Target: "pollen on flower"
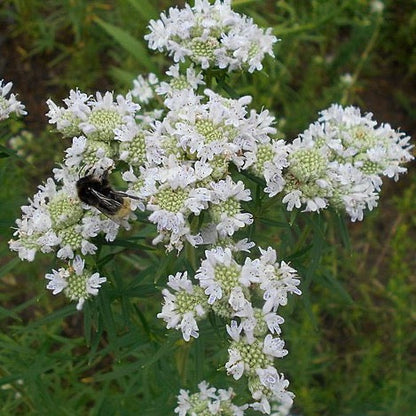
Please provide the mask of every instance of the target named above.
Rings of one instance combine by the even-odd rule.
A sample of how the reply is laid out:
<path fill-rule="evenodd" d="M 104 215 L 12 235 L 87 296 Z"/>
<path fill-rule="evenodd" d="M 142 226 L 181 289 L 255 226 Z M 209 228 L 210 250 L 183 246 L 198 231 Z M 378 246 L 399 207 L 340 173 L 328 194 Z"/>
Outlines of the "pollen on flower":
<path fill-rule="evenodd" d="M 139 166 L 143 165 L 146 160 L 146 145 L 145 136 L 143 132 L 138 132 L 131 141 L 125 141 L 120 143 L 119 149 L 121 156 L 124 152 L 125 156 L 122 158 L 131 165 L 134 166 Z"/>
<path fill-rule="evenodd" d="M 255 174 L 259 176 L 263 176 L 265 168 L 264 167 L 265 163 L 273 160 L 273 153 L 272 149 L 271 144 L 267 143 L 265 144 L 261 144 L 257 147 L 256 158 L 257 159 L 255 164 L 253 164 L 250 168 L 253 172 Z"/>
<path fill-rule="evenodd" d="M 228 172 L 229 164 L 229 159 L 226 155 L 222 154 L 219 154 L 214 156 L 212 160 L 210 160 L 210 166 L 211 166 L 213 170 L 212 169 L 211 177 L 216 180 L 223 179 L 227 173 Z"/>
<path fill-rule="evenodd" d="M 19 256 L 22 260 L 33 261 L 36 253 L 39 250 L 40 246 L 37 240 L 41 235 L 39 234 L 33 234 L 29 235 L 24 233 L 20 233 L 18 240 L 9 240 L 9 246 L 12 251 L 17 251 Z"/>
<path fill-rule="evenodd" d="M 214 387 L 210 387 L 206 381 L 203 381 L 198 384 L 199 392 L 191 394 L 186 390 L 181 389 L 178 398 L 178 405 L 175 409 L 175 412 L 180 416 L 194 416 L 198 415 L 203 416 L 215 415 L 232 416 L 243 416 L 245 411 L 249 406 L 246 404 L 238 406 L 232 403 L 232 399 L 236 396 L 232 388 L 224 389 L 217 389 Z"/>
<path fill-rule="evenodd" d="M 215 267 L 215 279 L 220 285 L 226 297 L 228 297 L 233 289 L 237 286 L 239 286 L 240 269 L 234 265 L 228 266 L 217 264 Z"/>
<path fill-rule="evenodd" d="M 177 310 L 177 312 L 183 315 L 187 312 L 194 310 L 197 305 L 202 305 L 206 304 L 206 297 L 202 289 L 198 286 L 194 286 L 192 294 L 186 291 L 181 291 L 176 293 L 176 298 L 175 302 Z"/>
<path fill-rule="evenodd" d="M 290 155 L 289 160 L 290 165 L 289 170 L 296 178 L 302 182 L 307 182 L 305 181 L 321 178 L 327 168 L 327 163 L 324 156 L 317 150 L 313 149 L 302 149 Z"/>
<path fill-rule="evenodd" d="M 188 196 L 188 192 L 183 189 L 179 189 L 165 188 L 159 190 L 157 196 L 158 203 L 161 208 L 167 211 L 174 212 L 174 213 L 179 212 L 183 208 L 184 202 Z"/>
<path fill-rule="evenodd" d="M 212 37 L 206 39 L 202 39 L 196 38 L 192 39 L 192 40 L 188 46 L 191 51 L 191 58 L 197 63 L 201 57 L 205 60 L 210 61 L 214 60 L 215 54 L 214 52 L 216 48 L 218 48 L 219 44 L 218 40 Z M 210 66 L 207 63 L 206 67 Z M 204 65 L 201 66 L 204 68 Z"/>
<path fill-rule="evenodd" d="M 105 157 L 111 158 L 114 154 L 114 150 L 109 142 L 107 143 L 101 140 L 88 140 L 86 149 L 83 154 L 83 162 L 88 166 L 93 166 L 97 164 L 101 160 Z"/>
<path fill-rule="evenodd" d="M 88 278 L 89 278 L 91 274 L 87 272 L 85 272 L 79 275 L 73 272 L 67 277 L 68 286 L 64 290 L 65 295 L 72 300 L 77 300 L 81 298 L 87 299 L 91 296 L 86 290 L 86 282 Z"/>
<path fill-rule="evenodd" d="M 76 250 L 80 248 L 83 240 L 83 238 L 78 228 L 74 225 L 69 227 L 68 227 L 57 232 L 58 236 L 61 240 L 61 246 L 70 246 L 72 250 Z"/>
<path fill-rule="evenodd" d="M 80 135 L 82 131 L 79 127 L 79 124 L 82 120 L 72 112 L 68 110 L 66 111 L 62 111 L 61 114 L 59 130 L 63 137 L 74 137 Z"/>
<path fill-rule="evenodd" d="M 89 269 L 85 267 L 85 262 L 78 256 L 69 264 L 67 268 L 61 268 L 58 270 L 54 270 L 49 274 L 44 275 L 49 281 L 46 289 L 52 290 L 54 295 L 63 292 L 69 299 L 78 301 L 77 309 L 81 310 L 85 301 L 91 297 L 91 295 L 95 296 L 97 295 L 102 283 L 106 282 L 107 278 L 99 276 L 99 273 L 92 273 Z"/>
<path fill-rule="evenodd" d="M 263 351 L 263 343 L 256 339 L 252 344 L 247 343 L 245 339 L 240 340 L 231 342 L 230 349 L 237 350 L 241 357 L 241 360 L 244 364 L 244 370 L 247 375 L 255 375 L 257 369 L 266 367 L 273 364 L 273 357 L 266 355 Z"/>
<path fill-rule="evenodd" d="M 205 142 L 208 143 L 212 142 L 216 140 L 221 140 L 223 137 L 222 126 L 215 125 L 211 120 L 204 119 L 200 119 L 196 121 L 195 126 L 197 132 L 204 136 Z"/>
<path fill-rule="evenodd" d="M 372 114 L 361 115 L 360 109 L 352 106 L 344 108 L 334 103 L 329 109 L 321 111 L 321 117 L 294 140 L 289 151 L 289 167 L 284 175 L 285 185 L 283 202 L 288 204 L 288 210 L 305 205 L 305 211 L 318 211 L 329 206 L 345 211 L 354 221 L 363 219 L 365 209 L 372 210 L 377 204 L 378 196 L 382 183 L 381 177 L 385 176 L 398 180 L 399 175 L 407 171 L 403 164 L 413 159 L 409 142 L 410 138 L 403 133 L 395 131 L 386 123 L 377 127 L 377 122 L 372 119 Z"/>
<path fill-rule="evenodd" d="M 368 175 L 377 175 L 380 171 L 381 166 L 377 163 L 369 160 L 365 160 L 361 167 L 361 171 Z"/>
<path fill-rule="evenodd" d="M 64 192 L 51 200 L 48 204 L 48 208 L 52 223 L 54 229 L 57 230 L 65 228 L 75 224 L 82 218 L 83 212 L 80 202 L 76 199 L 67 196 Z"/>
<path fill-rule="evenodd" d="M 104 109 L 97 109 L 91 113 L 89 118 L 88 123 L 95 127 L 95 131 L 91 134 L 90 138 L 94 140 L 109 141 L 114 140 L 114 131 L 122 122 L 122 118 L 121 114 L 114 110 Z"/>
<path fill-rule="evenodd" d="M 215 221 L 220 221 L 223 213 L 224 214 L 225 213 L 228 217 L 232 217 L 241 212 L 241 207 L 239 201 L 236 200 L 232 198 L 231 198 L 219 203 L 211 206 L 211 212 Z"/>
<path fill-rule="evenodd" d="M 189 88 L 189 84 L 185 76 L 184 77 L 183 75 L 176 78 L 173 78 L 170 83 L 171 88 L 175 90 L 180 90 L 184 89 Z"/>
<path fill-rule="evenodd" d="M 171 8 L 168 15 L 163 13 L 158 21 L 151 20 L 149 27 L 151 32 L 145 36 L 151 49 L 166 50 L 173 58 L 175 62 L 182 61 L 187 57 L 204 69 L 211 67 L 226 68 L 230 71 L 245 68 L 251 73 L 262 68 L 261 62 L 266 54 L 273 56 L 273 45 L 278 39 L 271 34 L 271 29 L 264 30 L 255 25 L 251 19 L 232 11 L 230 1 L 216 1 L 212 5 L 206 1 L 197 0 L 192 8 L 186 4 L 184 9 Z"/>

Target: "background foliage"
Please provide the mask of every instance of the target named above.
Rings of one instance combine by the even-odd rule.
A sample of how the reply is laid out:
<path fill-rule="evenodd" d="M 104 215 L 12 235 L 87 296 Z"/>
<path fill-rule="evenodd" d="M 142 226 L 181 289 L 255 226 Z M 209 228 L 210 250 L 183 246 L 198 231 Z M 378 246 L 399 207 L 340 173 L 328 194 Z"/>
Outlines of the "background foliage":
<path fill-rule="evenodd" d="M 80 314 L 62 298 L 46 293 L 43 275 L 54 266 L 52 257 L 43 255 L 32 264 L 22 263 L 8 251 L 7 243 L 20 208 L 61 157 L 66 146 L 51 130 L 44 115 L 49 96 L 58 102 L 75 86 L 90 93 L 96 90 L 126 91 L 137 74 L 152 71 L 161 74 L 170 64 L 162 55 L 149 53 L 143 40 L 148 20 L 174 3 L 166 0 L 91 1 L 83 0 L 3 1 L 0 7 L 0 78 L 11 81 L 30 114 L 23 120 L 10 120 L 0 126 L 1 143 L 12 149 L 0 155 L 1 240 L 0 253 L 0 414 L 121 415 L 170 415 L 180 386 L 191 389 L 204 377 L 220 388 L 230 382 L 221 368 L 226 352 L 226 343 L 220 323 L 207 321 L 200 338 L 186 345 L 178 334 L 165 332 L 163 324 L 154 317 L 160 311 L 161 291 L 169 273 L 192 268 L 185 256 L 178 257 L 148 243 L 154 229 L 145 222 L 134 234 L 126 234 L 111 245 L 103 245 L 97 264 L 112 283 L 104 286 L 96 303 L 87 304 Z M 286 322 L 282 330 L 290 353 L 280 364 L 296 396 L 294 415 L 413 415 L 416 403 L 415 296 L 416 178 L 414 162 L 408 175 L 398 183 L 385 183 L 379 208 L 358 224 L 347 224 L 333 213 L 288 215 L 275 201 L 263 201 L 254 212 L 259 228 L 251 230 L 260 246 L 273 245 L 284 259 L 291 261 L 302 277 L 302 298 L 293 299 L 284 311 Z M 387 122 L 416 138 L 416 45 L 416 1 L 386 1 L 383 14 L 373 13 L 371 0 L 252 1 L 237 0 L 232 3 L 237 11 L 250 15 L 260 26 L 273 26 L 275 34 L 283 39 L 276 48 L 276 60 L 268 59 L 263 73 L 235 75 L 228 80 L 240 94 L 254 95 L 253 107 L 268 107 L 278 116 L 281 133 L 290 141 L 333 102 L 358 105 L 365 111 L 372 111 L 376 120 Z M 9 140 L 18 134 L 23 142 L 18 146 Z"/>

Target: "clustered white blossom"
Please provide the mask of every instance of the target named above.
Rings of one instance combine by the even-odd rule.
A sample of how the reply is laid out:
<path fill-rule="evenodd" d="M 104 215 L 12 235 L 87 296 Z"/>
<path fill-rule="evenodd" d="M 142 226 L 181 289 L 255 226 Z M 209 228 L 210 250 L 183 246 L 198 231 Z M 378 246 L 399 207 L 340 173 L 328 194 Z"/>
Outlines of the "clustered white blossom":
<path fill-rule="evenodd" d="M 82 165 L 99 169 L 106 169 L 113 165 L 118 156 L 119 151 L 116 136 L 116 131 L 122 131 L 128 127 L 135 125 L 135 117 L 141 106 L 133 102 L 131 94 L 114 96 L 112 92 L 107 92 L 103 95 L 97 91 L 95 98 L 76 90 L 71 90 L 68 98 L 64 99 L 65 107 L 58 106 L 50 98 L 47 102 L 49 109 L 48 115 L 50 124 L 56 125 L 56 129 L 65 137 L 72 137 L 72 146 L 66 150 L 65 165 L 74 169 L 80 169 Z"/>
<path fill-rule="evenodd" d="M 8 98 L 5 97 L 10 93 L 13 83 L 11 82 L 6 83 L 3 85 L 4 81 L 2 78 L 0 81 L 0 121 L 9 118 L 10 114 L 14 113 L 19 116 L 20 115 L 26 115 L 25 106 L 21 102 L 16 99 L 16 95 L 12 92 Z"/>
<path fill-rule="evenodd" d="M 376 127 L 377 122 L 373 120 L 371 112 L 363 116 L 358 108 L 351 106 L 344 108 L 334 103 L 330 108 L 321 112 L 321 117 L 291 143 L 288 158 L 289 165 L 284 175 L 285 182 L 283 202 L 287 204 L 287 209 L 299 208 L 303 205 L 306 211 L 318 211 L 330 206 L 340 211 L 344 211 L 350 216 L 352 221 L 362 220 L 366 209 L 372 210 L 377 204 L 383 176 L 397 180 L 401 174 L 407 171 L 403 164 L 413 159 L 409 142 L 410 138 L 403 133 L 393 130 L 389 124 L 382 124 Z"/>
<path fill-rule="evenodd" d="M 382 176 L 396 179 L 407 170 L 402 164 L 412 159 L 408 137 L 385 124 L 377 127 L 370 114 L 362 116 L 357 108 L 334 105 L 321 112 L 321 118 L 290 143 L 278 138 L 274 118 L 266 108 L 259 112 L 249 108 L 251 97 L 225 98 L 209 88 L 212 75 L 206 76 L 207 68 L 259 70 L 265 54 L 273 55 L 272 47 L 276 40 L 271 31 L 258 28 L 251 19 L 232 12 L 229 1 L 196 0 L 194 7 L 172 8 L 157 21 L 150 21 L 151 33 L 146 36 L 151 49 L 167 50 L 176 63 L 169 68 L 163 80 L 153 74 L 137 76 L 131 91 L 124 96 L 108 92 L 92 96 L 74 89 L 61 107 L 48 99 L 49 121 L 63 137 L 72 140 L 60 166 L 23 208 L 10 247 L 24 260 L 32 261 L 37 252 L 53 253 L 66 265 L 46 275 L 47 287 L 55 294 L 62 292 L 81 309 L 85 301 L 96 295 L 105 278 L 92 268 L 90 259 L 97 251 L 95 236 L 102 233 L 107 241 L 113 241 L 121 228 L 129 229 L 136 218 L 134 210 L 141 209 L 155 226 L 154 244 L 162 242 L 167 249 L 181 251 L 185 245 L 204 246 L 205 255 L 195 273 L 179 272 L 168 277 L 162 310 L 158 315 L 169 328 L 180 330 L 185 341 L 199 337 L 199 322 L 212 312 L 225 320 L 229 343 L 225 372 L 236 380 L 245 380 L 254 402 L 240 406 L 232 404 L 233 390 L 217 390 L 203 381 L 199 386 L 200 392 L 192 395 L 182 389 L 176 411 L 180 415 L 243 415 L 246 408 L 274 415 L 287 415 L 295 396 L 287 390 L 289 383 L 275 366 L 276 360 L 288 354 L 281 336 L 280 308 L 286 305 L 290 294 L 301 294 L 296 270 L 284 261 L 279 262 L 274 248 L 260 249 L 258 258 L 249 252 L 256 245 L 247 239 L 235 241 L 236 233 L 254 222 L 247 204 L 252 198 L 247 178 L 257 177 L 269 197 L 280 196 L 289 211 L 303 206 L 305 211 L 319 211 L 330 206 L 348 213 L 353 221 L 363 219 L 364 210 L 376 207 Z M 95 207 L 82 202 L 77 190 L 77 181 L 84 176 L 109 174 L 112 184 L 118 172 L 119 185 L 131 207 L 121 218 L 105 216 Z M 12 111 L 23 114 L 23 107 L 11 95 L 9 108 L 2 105 L 11 86 L 0 86 L 0 118 Z M 193 65 L 181 64 L 188 56 Z"/>
<path fill-rule="evenodd" d="M 174 410 L 179 416 L 194 415 L 207 415 L 243 416 L 247 405 L 238 406 L 232 403 L 232 399 L 236 396 L 232 388 L 224 389 L 217 389 L 214 387 L 210 387 L 206 381 L 203 381 L 198 384 L 199 392 L 190 395 L 188 391 L 182 389 L 178 397 L 178 407 Z"/>
<path fill-rule="evenodd" d="M 159 83 L 159 81 L 156 75 L 150 72 L 147 76 L 139 75 L 133 82 L 133 88 L 131 91 L 131 95 L 141 104 L 148 104 L 156 95 L 156 89 Z"/>
<path fill-rule="evenodd" d="M 229 172 L 231 165 L 240 170 L 249 169 L 256 165 L 253 155 L 256 147 L 269 146 L 268 157 L 281 163 L 275 167 L 273 176 L 267 179 L 268 186 L 274 189 L 283 187 L 282 168 L 287 165 L 286 158 L 287 151 L 279 140 L 277 145 L 270 135 L 276 131 L 272 124 L 274 120 L 265 109 L 260 114 L 246 109 L 252 97 L 243 97 L 237 100 L 224 98 L 206 88 L 200 96 L 193 88 L 172 89 L 175 79 L 170 82 L 170 90 L 166 87 L 162 90 L 166 95 L 164 103 L 168 111 L 162 121 L 156 120 L 149 131 L 124 136 L 122 159 L 130 163 L 130 172 L 123 176 L 129 183 L 128 192 L 138 197 L 145 195 L 148 201 L 146 207 L 151 213 L 148 219 L 156 224 L 159 234 L 155 241 L 164 241 L 168 249 L 182 249 L 184 240 L 195 246 L 205 242 L 199 233 L 193 233 L 192 219 L 205 211 L 204 227 L 215 226 L 215 233 L 219 239 L 232 236 L 236 231 L 252 222 L 252 215 L 243 211 L 241 203 L 251 200 L 250 192 L 241 181 L 234 181 Z M 186 86 L 190 83 L 189 78 L 200 79 L 188 74 Z M 195 81 L 193 85 L 197 86 L 202 83 Z"/>
<path fill-rule="evenodd" d="M 76 256 L 74 260 L 69 263 L 69 267 L 56 270 L 52 270 L 52 274 L 46 274 L 45 278 L 50 281 L 47 285 L 47 289 L 52 290 L 54 295 L 63 291 L 70 300 L 78 300 L 77 309 L 81 310 L 84 303 L 91 295 L 96 296 L 102 283 L 106 282 L 106 277 L 100 277 L 99 272 L 92 273 L 89 269 L 85 267 L 85 262 L 80 256 Z"/>
<path fill-rule="evenodd" d="M 29 261 L 33 261 L 37 251 L 44 253 L 56 252 L 56 256 L 60 259 L 73 259 L 76 253 L 84 255 L 94 254 L 97 249 L 96 245 L 90 241 L 94 237 L 100 232 L 104 233 L 107 241 L 113 241 L 117 234 L 120 224 L 102 215 L 94 208 L 84 205 L 77 196 L 76 185 L 79 176 L 66 168 L 58 169 L 54 170 L 54 178 L 48 178 L 45 184 L 39 186 L 39 190 L 30 201 L 30 205 L 22 206 L 23 218 L 16 220 L 18 228 L 14 234 L 18 239 L 10 241 L 10 248 L 18 252 L 21 259 Z"/>
<path fill-rule="evenodd" d="M 283 261 L 278 263 L 276 252 L 270 247 L 266 250 L 260 249 L 260 257 L 253 259 L 246 257 L 242 265 L 235 260 L 239 252 L 226 247 L 218 246 L 205 252 L 205 257 L 192 280 L 186 272 L 170 276 L 168 285 L 171 290 L 163 289 L 164 305 L 158 317 L 164 319 L 168 328 L 181 330 L 184 340 L 189 341 L 191 337 L 197 338 L 199 334 L 198 322 L 206 316 L 209 311 L 216 313 L 228 322 L 227 331 L 231 339 L 228 350 L 229 359 L 225 366 L 227 373 L 237 380 L 244 376 L 254 400 L 249 406 L 257 410 L 270 415 L 272 403 L 292 404 L 293 394 L 287 390 L 289 383 L 277 370 L 274 365 L 274 360 L 285 356 L 287 351 L 284 347 L 284 342 L 280 337 L 281 330 L 280 326 L 285 320 L 277 313 L 280 307 L 286 305 L 288 293 L 302 294 L 298 287 L 300 282 L 295 270 Z"/>
<path fill-rule="evenodd" d="M 145 38 L 148 42 L 150 49 L 168 52 L 175 62 L 182 62 L 187 58 L 204 69 L 216 67 L 230 71 L 243 69 L 252 72 L 263 69 L 262 61 L 266 54 L 273 56 L 273 44 L 277 42 L 277 38 L 272 33 L 271 27 L 265 30 L 258 27 L 251 18 L 238 14 L 231 9 L 231 0 L 216 0 L 213 5 L 207 0 L 196 0 L 193 8 L 186 3 L 184 9 L 170 8 L 168 14 L 162 13 L 159 20 L 151 20 L 149 27 L 151 31 Z"/>

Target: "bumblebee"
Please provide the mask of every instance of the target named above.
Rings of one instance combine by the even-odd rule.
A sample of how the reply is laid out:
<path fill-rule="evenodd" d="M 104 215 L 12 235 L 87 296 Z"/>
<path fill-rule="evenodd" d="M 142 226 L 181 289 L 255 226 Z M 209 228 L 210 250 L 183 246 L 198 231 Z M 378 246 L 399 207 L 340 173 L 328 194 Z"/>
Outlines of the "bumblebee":
<path fill-rule="evenodd" d="M 114 190 L 111 185 L 108 179 L 109 170 L 105 170 L 102 175 L 94 174 L 89 174 L 79 179 L 76 183 L 76 187 L 78 196 L 81 201 L 86 204 L 95 207 L 102 213 L 115 221 L 128 217 L 131 211 L 131 199 L 140 199 L 120 191 Z"/>

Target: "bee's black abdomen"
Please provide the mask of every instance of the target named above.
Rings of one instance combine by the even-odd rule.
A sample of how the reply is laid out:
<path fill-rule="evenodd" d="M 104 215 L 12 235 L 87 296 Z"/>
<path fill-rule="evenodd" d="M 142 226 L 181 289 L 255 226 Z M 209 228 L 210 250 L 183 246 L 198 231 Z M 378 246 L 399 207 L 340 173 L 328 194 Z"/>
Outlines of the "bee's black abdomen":
<path fill-rule="evenodd" d="M 108 174 L 105 171 L 102 176 L 95 175 L 93 174 L 87 175 L 79 179 L 76 184 L 77 192 L 79 199 L 86 204 L 94 207 L 103 213 L 109 216 L 116 215 L 123 205 L 123 197 L 116 192 L 111 186 L 107 178 Z"/>

